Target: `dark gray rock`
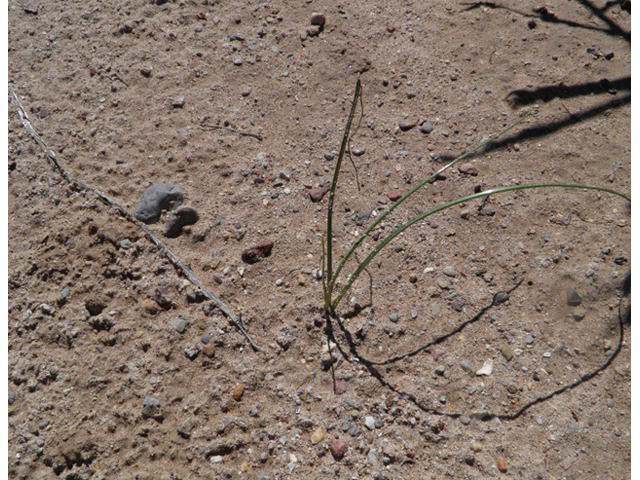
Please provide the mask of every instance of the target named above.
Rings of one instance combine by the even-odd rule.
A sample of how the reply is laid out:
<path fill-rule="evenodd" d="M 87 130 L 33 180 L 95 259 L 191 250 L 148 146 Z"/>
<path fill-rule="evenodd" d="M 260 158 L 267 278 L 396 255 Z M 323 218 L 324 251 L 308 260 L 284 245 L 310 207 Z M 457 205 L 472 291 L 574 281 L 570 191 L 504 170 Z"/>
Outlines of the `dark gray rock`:
<path fill-rule="evenodd" d="M 573 287 L 569 287 L 567 290 L 567 304 L 570 306 L 576 307 L 580 305 L 582 301 L 582 298 L 581 298 Z"/>
<path fill-rule="evenodd" d="M 157 222 L 160 218 L 162 210 L 173 210 L 182 204 L 183 198 L 182 192 L 175 185 L 167 183 L 159 183 L 151 186 L 146 190 L 142 198 L 134 210 L 134 217 L 147 224 L 152 224 Z"/>
<path fill-rule="evenodd" d="M 165 417 L 161 410 L 160 402 L 156 399 L 148 396 L 146 396 L 143 400 L 142 416 L 146 418 L 152 418 L 157 421 L 162 422 Z"/>
<path fill-rule="evenodd" d="M 169 216 L 164 234 L 165 237 L 172 238 L 179 236 L 184 226 L 193 225 L 199 220 L 199 216 L 196 210 L 192 207 L 185 206 L 179 208 Z"/>

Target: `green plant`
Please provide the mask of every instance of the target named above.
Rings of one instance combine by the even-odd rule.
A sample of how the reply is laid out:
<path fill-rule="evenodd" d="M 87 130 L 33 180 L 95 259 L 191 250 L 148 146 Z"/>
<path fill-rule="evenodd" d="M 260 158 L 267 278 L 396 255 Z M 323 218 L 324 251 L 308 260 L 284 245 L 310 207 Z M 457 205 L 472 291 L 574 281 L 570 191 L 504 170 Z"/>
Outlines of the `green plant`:
<path fill-rule="evenodd" d="M 616 195 L 631 203 L 630 198 L 616 191 L 602 187 L 565 183 L 550 183 L 528 184 L 497 188 L 458 198 L 442 204 L 414 217 L 397 228 L 378 243 L 348 278 L 345 284 L 334 297 L 334 291 L 338 279 L 343 268 L 367 236 L 393 211 L 417 191 L 434 179 L 438 175 L 489 144 L 518 125 L 530 115 L 525 115 L 505 129 L 449 163 L 420 183 L 396 202 L 359 236 L 339 263 L 334 272 L 333 265 L 333 238 L 332 223 L 334 199 L 340 171 L 343 158 L 349 142 L 351 125 L 355 114 L 358 101 L 361 96 L 361 84 L 358 78 L 354 94 L 352 106 L 346 125 L 338 158 L 336 164 L 328 202 L 327 217 L 327 241 L 322 240 L 322 277 L 325 312 L 331 316 L 336 316 L 336 309 L 346 294 L 362 272 L 381 250 L 400 234 L 416 223 L 436 213 L 461 203 L 488 196 L 517 190 L 547 188 L 562 188 L 588 190 L 595 190 Z"/>

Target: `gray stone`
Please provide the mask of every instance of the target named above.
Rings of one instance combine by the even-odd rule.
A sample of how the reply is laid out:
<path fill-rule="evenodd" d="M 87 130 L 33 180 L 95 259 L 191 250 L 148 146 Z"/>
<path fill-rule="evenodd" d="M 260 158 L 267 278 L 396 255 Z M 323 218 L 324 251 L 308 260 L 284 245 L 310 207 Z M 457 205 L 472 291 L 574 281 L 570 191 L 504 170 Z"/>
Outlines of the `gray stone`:
<path fill-rule="evenodd" d="M 569 287 L 567 290 L 567 303 L 569 306 L 576 307 L 580 305 L 582 301 L 582 298 L 581 298 L 573 287 Z"/>
<path fill-rule="evenodd" d="M 374 430 L 375 428 L 375 421 L 373 417 L 371 416 L 367 416 L 365 419 L 365 426 L 370 430 Z"/>
<path fill-rule="evenodd" d="M 132 244 L 132 242 L 128 239 L 124 239 L 120 241 L 120 247 L 124 249 L 128 249 L 131 248 Z"/>
<path fill-rule="evenodd" d="M 152 224 L 157 222 L 160 218 L 162 210 L 173 210 L 182 204 L 183 198 L 182 192 L 175 185 L 166 183 L 159 183 L 151 186 L 146 190 L 142 198 L 134 210 L 134 217 L 147 224 Z"/>
<path fill-rule="evenodd" d="M 161 410 L 160 403 L 157 399 L 147 396 L 143 400 L 143 406 L 142 413 L 143 417 L 147 418 L 151 418 L 158 421 L 162 421 L 165 417 Z"/>
<path fill-rule="evenodd" d="M 510 298 L 508 293 L 506 292 L 499 292 L 494 295 L 493 303 L 496 305 L 506 302 Z"/>
<path fill-rule="evenodd" d="M 185 106 L 186 100 L 184 96 L 180 96 L 180 97 L 174 100 L 172 104 L 173 107 L 176 108 L 181 108 Z"/>
<path fill-rule="evenodd" d="M 460 367 L 466 372 L 475 375 L 475 371 L 476 371 L 475 367 L 465 360 L 464 360 L 460 362 Z"/>
<path fill-rule="evenodd" d="M 586 310 L 582 307 L 577 307 L 579 308 L 575 308 L 572 315 L 573 315 L 574 320 L 579 321 L 583 320 L 586 315 Z"/>
<path fill-rule="evenodd" d="M 433 130 L 433 126 L 431 122 L 426 121 L 422 123 L 422 124 L 420 127 L 420 131 L 425 134 L 431 133 Z"/>
<path fill-rule="evenodd" d="M 534 338 L 530 335 L 526 335 L 524 339 L 525 344 L 532 344 L 534 342 Z"/>
<path fill-rule="evenodd" d="M 445 267 L 442 271 L 446 276 L 452 277 L 456 277 L 457 275 L 457 273 L 454 267 L 448 266 L 449 267 Z"/>
<path fill-rule="evenodd" d="M 375 448 L 374 450 L 373 448 L 369 450 L 368 457 L 368 461 L 371 463 L 376 463 L 378 460 L 377 452 Z"/>
<path fill-rule="evenodd" d="M 68 287 L 64 287 L 60 295 L 60 299 L 62 300 L 66 300 L 70 295 L 71 294 L 71 290 L 70 287 L 66 286 Z"/>
<path fill-rule="evenodd" d="M 186 329 L 186 322 L 184 319 L 179 318 L 175 319 L 174 319 L 169 322 L 172 327 L 179 333 L 184 333 Z"/>

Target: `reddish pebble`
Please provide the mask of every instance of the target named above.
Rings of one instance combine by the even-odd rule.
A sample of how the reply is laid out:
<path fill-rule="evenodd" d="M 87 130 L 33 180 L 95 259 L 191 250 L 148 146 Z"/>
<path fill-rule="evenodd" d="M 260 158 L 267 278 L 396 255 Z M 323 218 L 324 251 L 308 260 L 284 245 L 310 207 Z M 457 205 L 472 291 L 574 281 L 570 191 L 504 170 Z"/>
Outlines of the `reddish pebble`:
<path fill-rule="evenodd" d="M 324 15 L 321 13 L 313 12 L 310 19 L 310 24 L 312 25 L 316 25 L 320 27 L 324 26 L 326 20 Z"/>
<path fill-rule="evenodd" d="M 389 33 L 393 33 L 395 31 L 395 27 L 392 25 L 387 25 L 387 27 L 386 28 Z"/>
<path fill-rule="evenodd" d="M 337 439 L 333 439 L 330 443 L 329 447 L 333 457 L 337 461 L 341 460 L 344 456 L 346 452 L 347 448 L 346 444 L 343 440 Z"/>
<path fill-rule="evenodd" d="M 377 202 L 383 205 L 386 205 L 388 203 L 388 199 L 384 196 L 380 196 L 382 197 L 378 197 Z"/>
<path fill-rule="evenodd" d="M 478 175 L 478 170 L 476 166 L 472 164 L 463 164 L 458 167 L 458 169 L 461 173 L 476 176 Z"/>
<path fill-rule="evenodd" d="M 321 201 L 325 193 L 325 192 L 324 188 L 318 187 L 310 190 L 309 194 L 312 202 L 316 203 Z"/>
<path fill-rule="evenodd" d="M 497 467 L 499 471 L 503 473 L 507 472 L 506 460 L 505 462 L 504 458 L 500 458 L 497 462 Z"/>
<path fill-rule="evenodd" d="M 400 193 L 392 191 L 386 193 L 387 196 L 393 203 L 403 197 L 402 196 Z"/>
<path fill-rule="evenodd" d="M 337 380 L 335 386 L 335 391 L 336 395 L 341 395 L 347 392 L 347 384 L 346 382 L 342 380 Z"/>

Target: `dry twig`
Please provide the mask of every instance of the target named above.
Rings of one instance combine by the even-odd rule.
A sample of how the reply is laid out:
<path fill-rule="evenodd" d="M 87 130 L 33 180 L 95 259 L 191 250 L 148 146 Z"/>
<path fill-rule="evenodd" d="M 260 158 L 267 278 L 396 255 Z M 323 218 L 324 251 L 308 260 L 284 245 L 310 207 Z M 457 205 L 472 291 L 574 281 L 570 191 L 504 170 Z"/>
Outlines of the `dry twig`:
<path fill-rule="evenodd" d="M 125 218 L 139 227 L 157 247 L 161 249 L 174 266 L 182 272 L 185 276 L 196 288 L 200 289 L 205 297 L 213 302 L 224 314 L 235 328 L 244 335 L 255 350 L 264 353 L 264 352 L 249 336 L 240 318 L 221 300 L 206 290 L 202 284 L 194 277 L 190 271 L 163 243 L 157 236 L 148 230 L 146 226 L 123 208 L 101 192 L 95 188 L 69 176 L 60 164 L 55 154 L 44 142 L 32 126 L 28 116 L 10 84 L 9 87 L 11 100 L 25 128 L 42 149 L 51 165 L 68 183 L 74 183 L 86 190 L 93 192 L 103 203 L 116 209 Z"/>

